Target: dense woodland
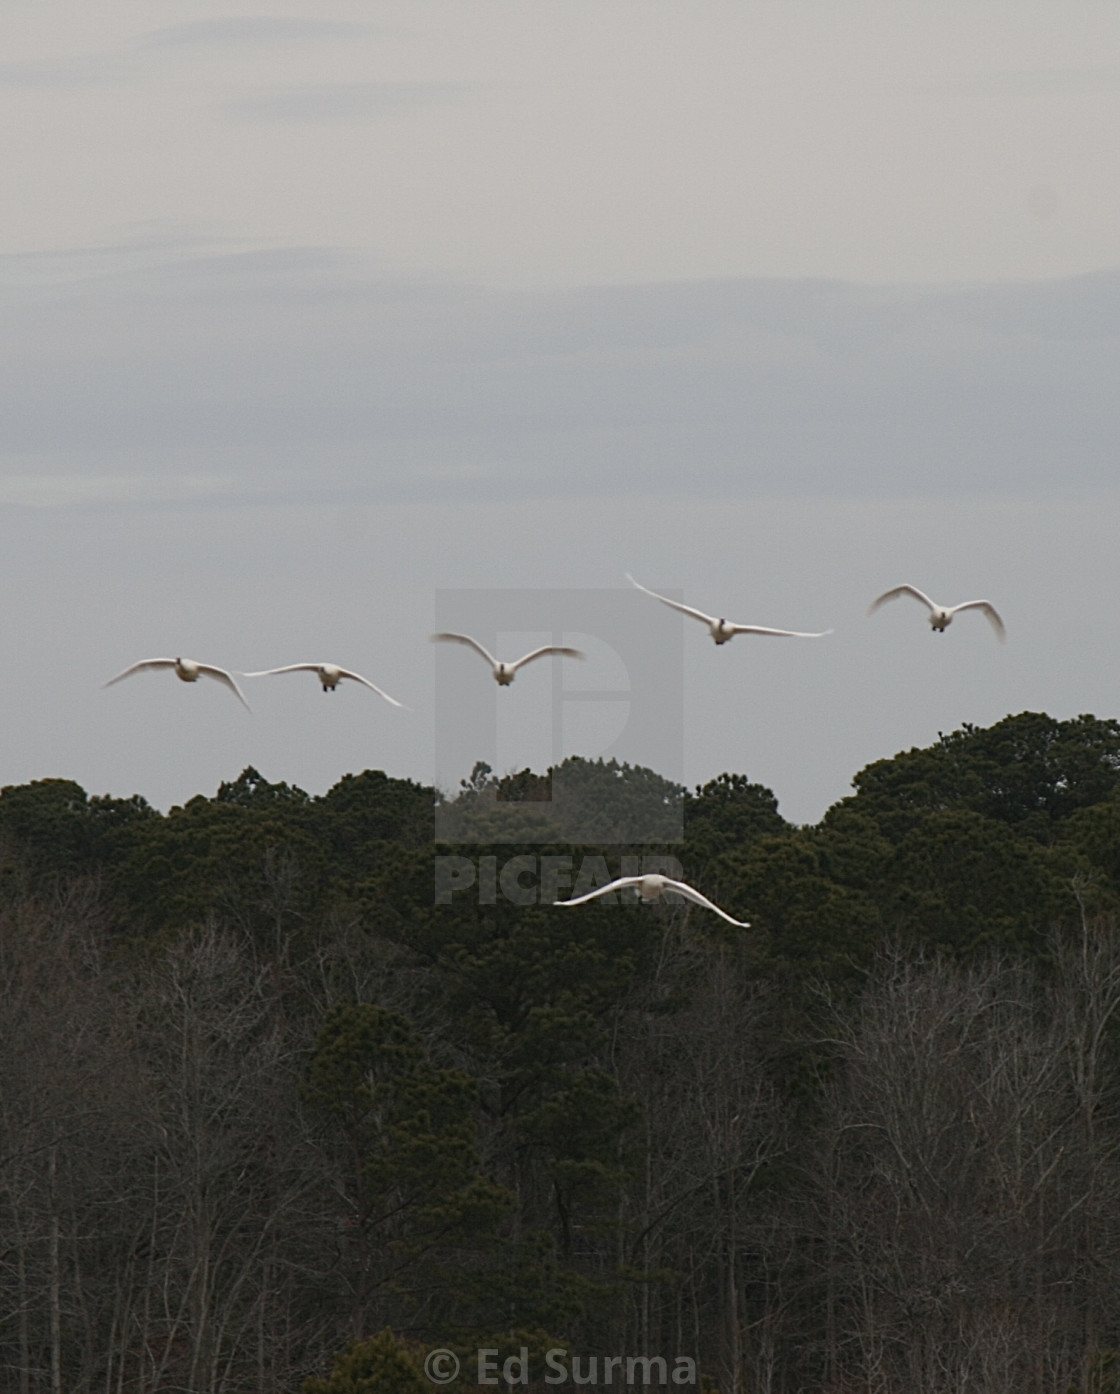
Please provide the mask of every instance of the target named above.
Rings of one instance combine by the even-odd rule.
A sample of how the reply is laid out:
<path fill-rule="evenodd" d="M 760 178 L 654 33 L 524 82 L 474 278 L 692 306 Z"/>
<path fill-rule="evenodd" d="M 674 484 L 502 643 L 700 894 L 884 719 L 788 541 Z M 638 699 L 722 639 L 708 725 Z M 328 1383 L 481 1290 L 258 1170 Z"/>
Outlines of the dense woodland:
<path fill-rule="evenodd" d="M 3 789 L 0 801 L 0 1387 L 16 1394 L 243 1394 L 400 1394 L 432 1388 L 417 1371 L 433 1346 L 695 1356 L 707 1389 L 726 1394 L 1106 1394 L 1120 1385 L 1120 723 L 1025 713 L 871 765 L 816 827 L 787 825 L 770 790 L 730 774 L 688 793 L 643 770 L 572 761 L 602 832 L 600 847 L 509 841 L 519 817 L 546 824 L 549 775 L 496 779 L 482 766 L 457 798 L 469 844 L 433 845 L 433 790 L 367 770 L 314 797 L 251 771 L 163 816 L 139 799 L 96 798 L 62 778 Z M 622 855 L 674 855 L 692 883 L 753 928 L 739 932 L 693 906 L 482 904 L 473 888 L 435 904 L 433 858 L 598 855 L 616 876 Z M 684 816 L 685 841 L 624 848 L 611 840 L 612 813 L 633 798 Z"/>

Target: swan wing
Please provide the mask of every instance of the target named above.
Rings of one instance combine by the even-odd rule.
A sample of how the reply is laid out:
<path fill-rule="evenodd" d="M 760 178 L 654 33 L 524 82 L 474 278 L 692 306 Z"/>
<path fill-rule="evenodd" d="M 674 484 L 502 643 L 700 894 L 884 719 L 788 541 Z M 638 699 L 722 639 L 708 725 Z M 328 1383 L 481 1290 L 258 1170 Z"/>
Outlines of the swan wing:
<path fill-rule="evenodd" d="M 665 877 L 664 889 L 668 891 L 674 891 L 695 903 L 714 912 L 729 923 L 737 927 L 750 928 L 749 922 L 743 922 L 737 921 L 717 906 L 701 893 L 686 883 Z"/>
<path fill-rule="evenodd" d="M 1001 617 L 992 604 L 986 600 L 976 600 L 963 603 L 953 607 L 949 613 L 954 614 L 960 611 L 971 609 L 978 609 L 983 612 L 1001 642 L 1006 642 L 1006 630 Z"/>
<path fill-rule="evenodd" d="M 430 635 L 430 642 L 456 642 L 470 647 L 487 661 L 494 668 L 498 667 L 498 662 L 490 652 L 476 640 L 469 636 L 461 634 L 448 632 L 442 632 Z"/>
<path fill-rule="evenodd" d="M 289 665 L 270 670 L 242 673 L 241 676 L 252 678 L 263 676 L 281 674 L 299 671 L 309 671 L 318 673 L 320 665 L 307 663 Z"/>
<path fill-rule="evenodd" d="M 809 633 L 757 626 L 739 625 L 727 625 L 733 634 L 751 634 L 784 637 L 816 638 L 823 637 L 834 632 L 832 629 L 817 633 Z"/>
<path fill-rule="evenodd" d="M 542 656 L 550 654 L 557 654 L 563 656 L 582 660 L 586 659 L 586 654 L 574 648 L 563 646 L 543 646 L 534 650 L 508 665 L 510 671 L 516 671 L 526 664 Z"/>
<path fill-rule="evenodd" d="M 236 681 L 228 671 L 215 666 L 199 663 L 198 668 L 199 673 L 215 679 L 231 689 L 248 711 L 252 711 Z"/>
<path fill-rule="evenodd" d="M 137 672 L 148 669 L 167 668 L 175 668 L 176 660 L 168 658 L 158 658 L 154 659 L 143 660 L 133 664 L 103 684 L 103 688 L 112 685 Z"/>
<path fill-rule="evenodd" d="M 640 885 L 643 878 L 639 876 L 630 876 L 618 878 L 581 896 L 564 901 L 553 901 L 554 905 L 572 906 L 581 904 L 615 891 Z"/>
<path fill-rule="evenodd" d="M 932 612 L 937 608 L 934 602 L 926 595 L 914 586 L 907 584 L 903 584 L 890 589 L 879 596 L 869 605 L 867 614 L 871 615 L 882 605 L 899 597 L 904 594 L 909 595 L 923 603 Z"/>
<path fill-rule="evenodd" d="M 627 572 L 626 577 L 636 588 L 667 606 L 709 625 L 716 623 L 716 619 L 696 609 L 665 597 L 641 585 Z"/>
<path fill-rule="evenodd" d="M 339 669 L 340 677 L 355 681 L 367 687 L 392 705 L 403 709 L 405 705 L 395 699 L 361 675 L 345 669 Z"/>

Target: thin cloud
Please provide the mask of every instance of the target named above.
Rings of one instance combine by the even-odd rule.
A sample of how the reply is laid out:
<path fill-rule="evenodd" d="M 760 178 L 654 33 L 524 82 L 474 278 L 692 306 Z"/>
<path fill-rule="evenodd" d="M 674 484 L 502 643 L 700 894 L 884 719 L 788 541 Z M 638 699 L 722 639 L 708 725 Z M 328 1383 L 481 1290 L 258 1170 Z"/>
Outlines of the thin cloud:
<path fill-rule="evenodd" d="M 229 501 L 232 495 L 244 491 L 244 483 L 237 479 L 215 476 L 162 476 L 151 474 L 21 474 L 0 478 L 0 504 L 37 509 L 67 508 L 108 504 L 163 504 Z"/>
<path fill-rule="evenodd" d="M 304 123 L 375 120 L 425 107 L 454 103 L 477 89 L 474 84 L 446 83 L 371 82 L 283 88 L 226 103 L 224 110 L 233 118 L 248 121 Z"/>
<path fill-rule="evenodd" d="M 1043 95 L 1087 95 L 1113 92 L 1120 88 L 1120 65 L 1102 65 L 1093 67 L 1043 68 L 1015 71 L 988 72 L 926 85 L 925 91 L 961 95 L 1021 96 L 1037 97 Z"/>
<path fill-rule="evenodd" d="M 135 75 L 126 61 L 116 54 L 102 54 L 59 60 L 11 62 L 0 64 L 0 87 L 34 89 L 71 88 L 114 84 Z"/>
<path fill-rule="evenodd" d="M 236 239 L 205 234 L 168 224 L 170 231 L 161 231 L 158 223 L 125 241 L 28 252 L 0 253 L 0 291 L 10 297 L 40 292 L 49 286 L 72 292 L 79 287 L 93 288 L 113 278 L 126 278 L 132 291 L 143 286 L 145 275 L 162 276 L 161 286 L 166 294 L 174 278 L 193 273 L 199 267 L 235 265 L 243 276 L 247 258 L 270 266 L 276 262 L 290 278 L 292 267 L 327 264 L 331 254 L 325 249 L 282 248 L 272 252 Z"/>
<path fill-rule="evenodd" d="M 141 55 L 155 51 L 182 52 L 214 50 L 239 51 L 282 46 L 351 41 L 374 37 L 399 37 L 399 32 L 360 22 L 247 16 L 194 21 L 166 27 L 141 36 L 120 51 L 83 55 L 61 59 L 33 60 L 0 63 L 0 87 L 42 89 L 108 85 L 140 76 L 136 61 Z"/>
<path fill-rule="evenodd" d="M 161 262 L 140 255 L 133 274 L 75 276 L 72 291 L 51 280 L 40 293 L 27 281 L 0 325 L 0 439 L 8 485 L 0 501 L 62 508 L 85 487 L 42 479 L 147 476 L 236 480 L 226 499 L 542 499 L 602 492 L 728 498 L 774 495 L 923 496 L 974 492 L 1032 494 L 1112 487 L 1118 431 L 1113 372 L 1120 273 L 1036 284 L 884 288 L 822 282 L 730 281 L 515 294 L 387 280 L 328 249 L 264 249 L 224 254 Z"/>
<path fill-rule="evenodd" d="M 138 46 L 145 48 L 247 48 L 316 42 L 347 40 L 387 34 L 387 30 L 367 23 L 260 16 L 239 16 L 192 21 L 162 28 L 146 35 L 138 41 Z"/>

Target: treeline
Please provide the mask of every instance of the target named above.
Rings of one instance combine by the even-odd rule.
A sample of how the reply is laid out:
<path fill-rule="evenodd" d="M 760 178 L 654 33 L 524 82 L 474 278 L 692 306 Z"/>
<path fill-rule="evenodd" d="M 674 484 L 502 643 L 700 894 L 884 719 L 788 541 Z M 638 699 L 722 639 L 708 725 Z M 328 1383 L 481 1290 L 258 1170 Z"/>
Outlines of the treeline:
<path fill-rule="evenodd" d="M 515 826 L 547 836 L 549 775 L 496 779 L 482 766 L 454 802 L 464 844 L 433 846 L 433 790 L 375 772 L 347 777 L 319 799 L 250 771 L 162 816 L 140 799 L 93 798 L 68 780 L 45 780 L 0 792 L 0 1386 L 23 1394 L 164 1391 L 216 1394 L 420 1390 L 423 1351 L 442 1345 L 464 1356 L 459 1390 L 474 1388 L 474 1350 L 529 1351 L 535 1377 L 549 1348 L 582 1356 L 687 1356 L 719 1394 L 1071 1394 L 1105 1394 L 1120 1387 L 1120 724 L 1026 713 L 869 766 L 818 826 L 787 825 L 770 791 L 730 774 L 689 793 L 639 769 L 571 761 L 563 774 L 598 817 L 602 846 L 505 841 Z M 753 928 L 740 932 L 692 907 L 519 905 L 471 886 L 435 904 L 434 857 L 451 853 L 470 859 L 598 857 L 616 874 L 623 856 L 676 856 L 690 881 Z M 633 817 L 632 803 L 684 822 L 684 841 L 621 847 L 609 835 Z"/>

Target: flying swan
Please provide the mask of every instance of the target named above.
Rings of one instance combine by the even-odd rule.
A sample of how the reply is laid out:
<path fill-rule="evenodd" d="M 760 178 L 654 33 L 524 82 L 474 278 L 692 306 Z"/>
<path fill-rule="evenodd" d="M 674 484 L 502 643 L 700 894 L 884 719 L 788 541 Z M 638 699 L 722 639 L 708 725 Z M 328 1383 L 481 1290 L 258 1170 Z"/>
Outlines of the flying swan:
<path fill-rule="evenodd" d="M 200 675 L 210 677 L 222 683 L 231 689 L 248 711 L 252 710 L 231 673 L 216 666 L 200 663 L 196 661 L 177 657 L 145 660 L 135 663 L 102 685 L 108 687 L 141 670 L 169 668 L 174 670 L 177 677 L 183 682 L 192 683 L 196 682 Z"/>
<path fill-rule="evenodd" d="M 737 634 L 750 634 L 786 637 L 818 638 L 832 633 L 832 629 L 818 633 L 808 633 L 756 626 L 730 624 L 724 619 L 710 616 L 698 610 L 662 596 L 643 586 L 627 572 L 626 577 L 636 588 L 666 605 L 706 624 L 715 643 L 721 646 Z"/>
<path fill-rule="evenodd" d="M 958 612 L 970 609 L 982 610 L 1002 643 L 1006 638 L 1005 626 L 999 614 L 988 600 L 975 600 L 948 607 L 938 605 L 921 591 L 909 584 L 902 584 L 883 593 L 872 602 L 867 611 L 869 616 L 884 604 L 905 594 L 913 597 L 925 605 L 929 611 L 929 622 L 934 632 L 943 633 Z"/>
<path fill-rule="evenodd" d="M 352 680 L 366 686 L 395 707 L 405 706 L 361 675 L 330 663 L 313 664 L 313 663 L 289 665 L 275 669 L 242 674 L 246 677 L 251 678 L 302 671 L 317 673 L 323 692 L 335 691 L 342 679 Z"/>
<path fill-rule="evenodd" d="M 641 901 L 645 904 L 656 903 L 667 893 L 676 893 L 697 904 L 712 911 L 729 923 L 737 927 L 750 928 L 749 922 L 741 922 L 733 918 L 688 884 L 657 873 L 645 874 L 619 878 L 582 896 L 564 901 L 553 901 L 554 905 L 572 906 L 581 904 L 614 891 L 630 887 L 639 887 Z"/>
<path fill-rule="evenodd" d="M 490 664 L 495 679 L 500 686 L 509 686 L 513 681 L 518 670 L 528 663 L 544 655 L 555 654 L 582 660 L 587 657 L 584 653 L 574 648 L 554 645 L 540 647 L 511 663 L 499 661 L 477 641 L 469 636 L 456 633 L 443 632 L 430 635 L 430 642 L 456 642 L 470 647 Z"/>

